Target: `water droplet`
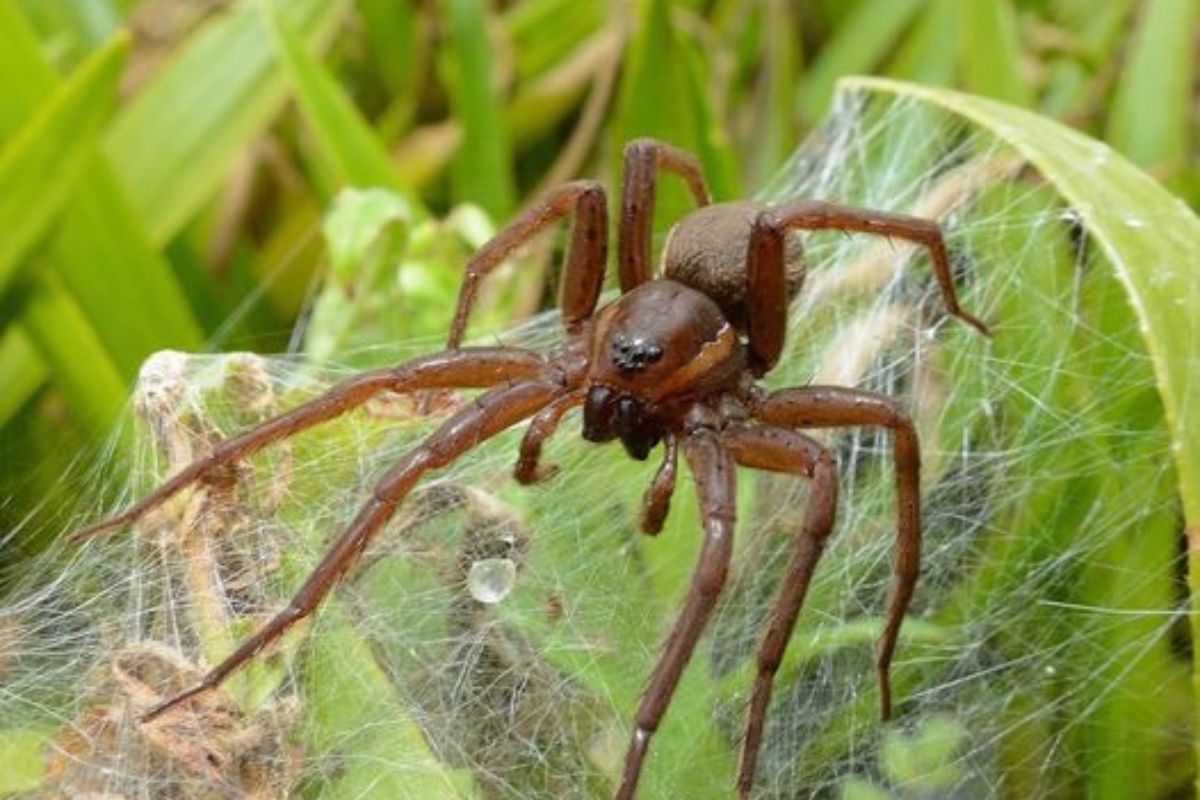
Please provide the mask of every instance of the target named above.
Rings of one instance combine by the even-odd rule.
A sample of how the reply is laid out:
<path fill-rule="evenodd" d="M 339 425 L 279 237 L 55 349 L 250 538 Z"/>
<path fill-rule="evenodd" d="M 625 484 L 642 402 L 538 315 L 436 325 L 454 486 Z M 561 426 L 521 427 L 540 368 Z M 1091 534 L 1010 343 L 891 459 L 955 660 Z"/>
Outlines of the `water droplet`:
<path fill-rule="evenodd" d="M 509 558 L 489 558 L 476 561 L 471 565 L 467 579 L 468 590 L 474 599 L 484 604 L 495 604 L 501 602 L 511 591 L 516 581 L 516 564 Z"/>
<path fill-rule="evenodd" d="M 1144 220 L 1135 216 L 1130 216 L 1124 219 L 1126 226 L 1133 228 L 1142 228 L 1146 224 Z"/>
<path fill-rule="evenodd" d="M 1053 676 L 1057 675 L 1057 669 L 1052 665 L 1046 665 L 1043 669 L 1044 673 L 1048 676 Z"/>

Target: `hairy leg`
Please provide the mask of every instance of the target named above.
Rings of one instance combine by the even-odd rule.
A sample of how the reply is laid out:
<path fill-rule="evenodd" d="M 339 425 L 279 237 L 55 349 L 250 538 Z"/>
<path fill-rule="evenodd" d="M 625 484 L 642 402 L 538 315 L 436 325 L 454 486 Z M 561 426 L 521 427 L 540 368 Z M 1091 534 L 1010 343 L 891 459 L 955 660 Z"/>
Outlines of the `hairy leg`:
<path fill-rule="evenodd" d="M 767 423 L 791 427 L 810 428 L 844 427 L 865 425 L 885 427 L 893 431 L 898 510 L 897 546 L 894 564 L 895 584 L 877 651 L 877 671 L 880 688 L 882 717 L 887 721 L 892 713 L 890 669 L 901 625 L 916 586 L 920 565 L 921 531 L 919 446 L 914 424 L 893 398 L 861 390 L 842 387 L 814 386 L 782 390 L 769 395 L 753 409 L 753 416 Z"/>
<path fill-rule="evenodd" d="M 769 208 L 760 214 L 753 226 L 748 252 L 749 311 L 748 334 L 753 368 L 762 375 L 776 363 L 781 352 L 786 330 L 786 236 L 789 231 L 830 229 L 898 237 L 925 246 L 930 253 L 934 274 L 949 313 L 986 335 L 990 335 L 987 325 L 960 307 L 940 226 L 932 220 L 872 210 L 855 208 L 821 201 L 794 201 Z"/>
<path fill-rule="evenodd" d="M 663 169 L 676 173 L 685 179 L 698 205 L 706 206 L 712 201 L 699 161 L 694 154 L 653 139 L 644 138 L 630 141 L 625 147 L 624 158 L 622 198 L 618 244 L 618 267 L 621 291 L 626 293 L 651 277 L 651 250 L 658 172 Z"/>
<path fill-rule="evenodd" d="M 446 348 L 453 351 L 461 346 L 480 281 L 507 258 L 521 245 L 574 210 L 575 222 L 563 272 L 560 304 L 563 320 L 569 332 L 575 332 L 581 322 L 592 315 L 603 285 L 607 254 L 607 217 L 606 194 L 602 186 L 594 181 L 576 181 L 560 187 L 544 199 L 537 202 L 482 247 L 468 262 Z"/>
<path fill-rule="evenodd" d="M 732 553 L 736 496 L 734 464 L 714 432 L 701 430 L 684 440 L 685 453 L 693 472 L 705 534 L 705 538 L 686 601 L 648 682 L 635 718 L 635 728 L 626 757 L 622 780 L 615 800 L 633 800 L 650 741 L 668 707 L 681 676 L 708 621 L 724 586 Z"/>
<path fill-rule="evenodd" d="M 747 724 L 739 766 L 738 795 L 744 800 L 750 796 L 774 680 L 804 602 L 813 574 L 833 528 L 837 512 L 838 479 L 836 462 L 831 452 L 813 439 L 797 432 L 775 427 L 756 426 L 734 428 L 721 437 L 739 465 L 760 469 L 806 476 L 813 482 L 800 532 L 795 541 L 792 556 L 758 651 L 758 669 L 747 716 Z"/>
<path fill-rule="evenodd" d="M 207 455 L 198 459 L 162 484 L 150 494 L 116 515 L 74 533 L 70 538 L 77 541 L 130 524 L 183 489 L 217 470 L 298 432 L 330 420 L 364 404 L 373 397 L 385 391 L 408 393 L 421 390 L 448 388 L 486 388 L 508 380 L 538 379 L 552 380 L 557 372 L 536 354 L 510 348 L 471 348 L 453 352 L 444 352 L 416 359 L 394 368 L 372 371 L 347 379 L 323 394 L 250 430 L 221 442 Z"/>
<path fill-rule="evenodd" d="M 231 674 L 284 634 L 292 625 L 311 614 L 360 555 L 374 534 L 385 525 L 424 473 L 444 466 L 487 439 L 535 413 L 555 399 L 563 391 L 558 384 L 529 381 L 492 390 L 456 414 L 388 471 L 377 486 L 373 495 L 285 608 L 206 675 L 197 685 L 155 707 L 143 716 L 143 721 L 149 721 L 188 700 L 219 685 Z"/>

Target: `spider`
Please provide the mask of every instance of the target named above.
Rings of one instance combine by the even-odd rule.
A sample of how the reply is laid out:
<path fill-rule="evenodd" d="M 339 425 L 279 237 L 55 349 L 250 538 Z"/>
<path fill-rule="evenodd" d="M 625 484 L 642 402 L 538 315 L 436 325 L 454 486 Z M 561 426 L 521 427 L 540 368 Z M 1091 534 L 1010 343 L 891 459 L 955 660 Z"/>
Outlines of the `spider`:
<path fill-rule="evenodd" d="M 597 444 L 618 439 L 633 459 L 644 460 L 661 441 L 664 457 L 644 496 L 641 528 L 650 535 L 661 531 L 674 489 L 679 449 L 691 467 L 703 522 L 703 543 L 685 601 L 641 697 L 616 799 L 633 800 L 650 743 L 724 587 L 733 549 L 736 466 L 803 476 L 813 487 L 784 579 L 760 643 L 738 770 L 737 795 L 749 797 L 775 674 L 835 520 L 839 474 L 831 450 L 799 429 L 878 425 L 892 431 L 899 511 L 893 588 L 875 659 L 884 721 L 893 713 L 889 669 L 920 567 L 919 451 L 915 425 L 893 398 L 853 388 L 813 385 L 768 392 L 757 383 L 781 358 L 789 304 L 801 288 L 805 269 L 796 230 L 831 229 L 899 237 L 926 247 L 948 312 L 988 336 L 987 325 L 959 307 L 941 231 L 934 221 L 806 199 L 772 205 L 744 200 L 713 204 L 696 156 L 652 139 L 637 139 L 625 148 L 617 259 L 621 296 L 597 309 L 607 263 L 608 221 L 605 189 L 595 181 L 569 182 L 530 208 L 479 250 L 468 263 L 445 351 L 349 378 L 315 399 L 223 442 L 127 509 L 74 535 L 77 540 L 132 523 L 175 493 L 266 446 L 361 406 L 375 395 L 457 388 L 486 389 L 385 473 L 370 498 L 287 606 L 190 689 L 152 708 L 141 719 L 150 720 L 217 686 L 319 606 L 426 472 L 445 466 L 499 432 L 530 418 L 513 472 L 522 484 L 536 483 L 550 473 L 540 465 L 541 448 L 568 411 L 582 405 L 582 437 Z M 479 283 L 526 240 L 571 213 L 574 217 L 559 301 L 565 332 L 563 343 L 545 354 L 515 348 L 461 346 Z M 664 247 L 662 277 L 653 277 L 650 264 L 653 215 L 660 170 L 684 179 L 698 207 L 675 225 Z"/>

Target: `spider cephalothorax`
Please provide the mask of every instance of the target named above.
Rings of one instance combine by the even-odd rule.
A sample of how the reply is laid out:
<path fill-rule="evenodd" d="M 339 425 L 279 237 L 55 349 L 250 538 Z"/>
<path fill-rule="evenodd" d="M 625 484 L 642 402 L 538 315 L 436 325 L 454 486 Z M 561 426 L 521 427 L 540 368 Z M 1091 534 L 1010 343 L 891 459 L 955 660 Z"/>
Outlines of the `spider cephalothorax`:
<path fill-rule="evenodd" d="M 745 352 L 737 334 L 716 303 L 705 294 L 672 280 L 651 280 L 625 294 L 599 312 L 593 328 L 587 398 L 584 407 L 584 438 L 597 443 L 620 438 L 630 456 L 640 460 L 669 432 L 680 405 L 734 386 L 744 371 Z"/>
<path fill-rule="evenodd" d="M 567 184 L 533 207 L 483 247 L 468 265 L 446 351 L 349 379 L 308 403 L 223 442 L 127 510 L 76 535 L 84 537 L 131 523 L 176 492 L 283 438 L 356 408 L 383 391 L 404 393 L 453 387 L 486 389 L 383 475 L 373 495 L 285 608 L 191 689 L 145 712 L 147 721 L 218 685 L 298 621 L 313 612 L 426 472 L 445 466 L 493 435 L 528 419 L 514 475 L 529 484 L 550 474 L 539 465 L 542 445 L 570 409 L 583 405 L 583 437 L 596 443 L 619 439 L 632 457 L 643 460 L 662 441 L 665 456 L 644 500 L 642 527 L 648 534 L 660 532 L 674 490 L 678 447 L 691 465 L 703 519 L 704 541 L 687 598 L 641 700 L 617 795 L 618 800 L 633 799 L 647 749 L 724 586 L 732 553 L 736 465 L 798 475 L 813 482 L 795 548 L 759 650 L 739 768 L 738 793 L 749 796 L 772 685 L 837 510 L 837 468 L 830 450 L 799 429 L 869 425 L 893 432 L 898 502 L 896 582 L 876 657 L 883 716 L 891 716 L 889 669 L 901 624 L 917 581 L 920 545 L 919 453 L 914 425 L 893 399 L 865 391 L 835 386 L 808 386 L 769 392 L 754 383 L 781 357 L 789 302 L 800 289 L 804 272 L 798 230 L 827 228 L 882 234 L 911 240 L 927 247 L 948 312 L 986 333 L 985 325 L 959 307 L 939 226 L 927 220 L 813 201 L 768 205 L 744 201 L 712 205 L 697 161 L 692 155 L 652 140 L 635 140 L 626 149 L 617 261 L 622 296 L 597 310 L 605 273 L 608 235 L 605 191 L 594 181 Z M 575 218 L 559 299 L 567 337 L 563 345 L 544 355 L 514 348 L 461 348 L 479 280 L 531 236 L 573 211 Z M 649 264 L 657 173 L 665 169 L 685 178 L 700 208 L 677 224 L 665 246 L 663 278 L 653 278 Z"/>

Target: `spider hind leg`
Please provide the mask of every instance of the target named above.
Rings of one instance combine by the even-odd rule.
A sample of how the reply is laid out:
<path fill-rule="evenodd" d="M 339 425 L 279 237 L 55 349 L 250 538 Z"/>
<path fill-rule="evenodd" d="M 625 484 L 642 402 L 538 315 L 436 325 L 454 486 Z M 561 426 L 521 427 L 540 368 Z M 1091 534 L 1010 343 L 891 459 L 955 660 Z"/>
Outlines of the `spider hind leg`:
<path fill-rule="evenodd" d="M 739 764 L 738 785 L 739 798 L 749 798 L 775 676 L 793 632 L 813 575 L 835 523 L 838 493 L 838 476 L 836 462 L 831 452 L 815 440 L 794 431 L 766 426 L 735 428 L 722 438 L 739 465 L 809 477 L 812 482 L 805 513 L 781 587 L 758 649 L 757 672 L 747 715 L 746 731 Z"/>

